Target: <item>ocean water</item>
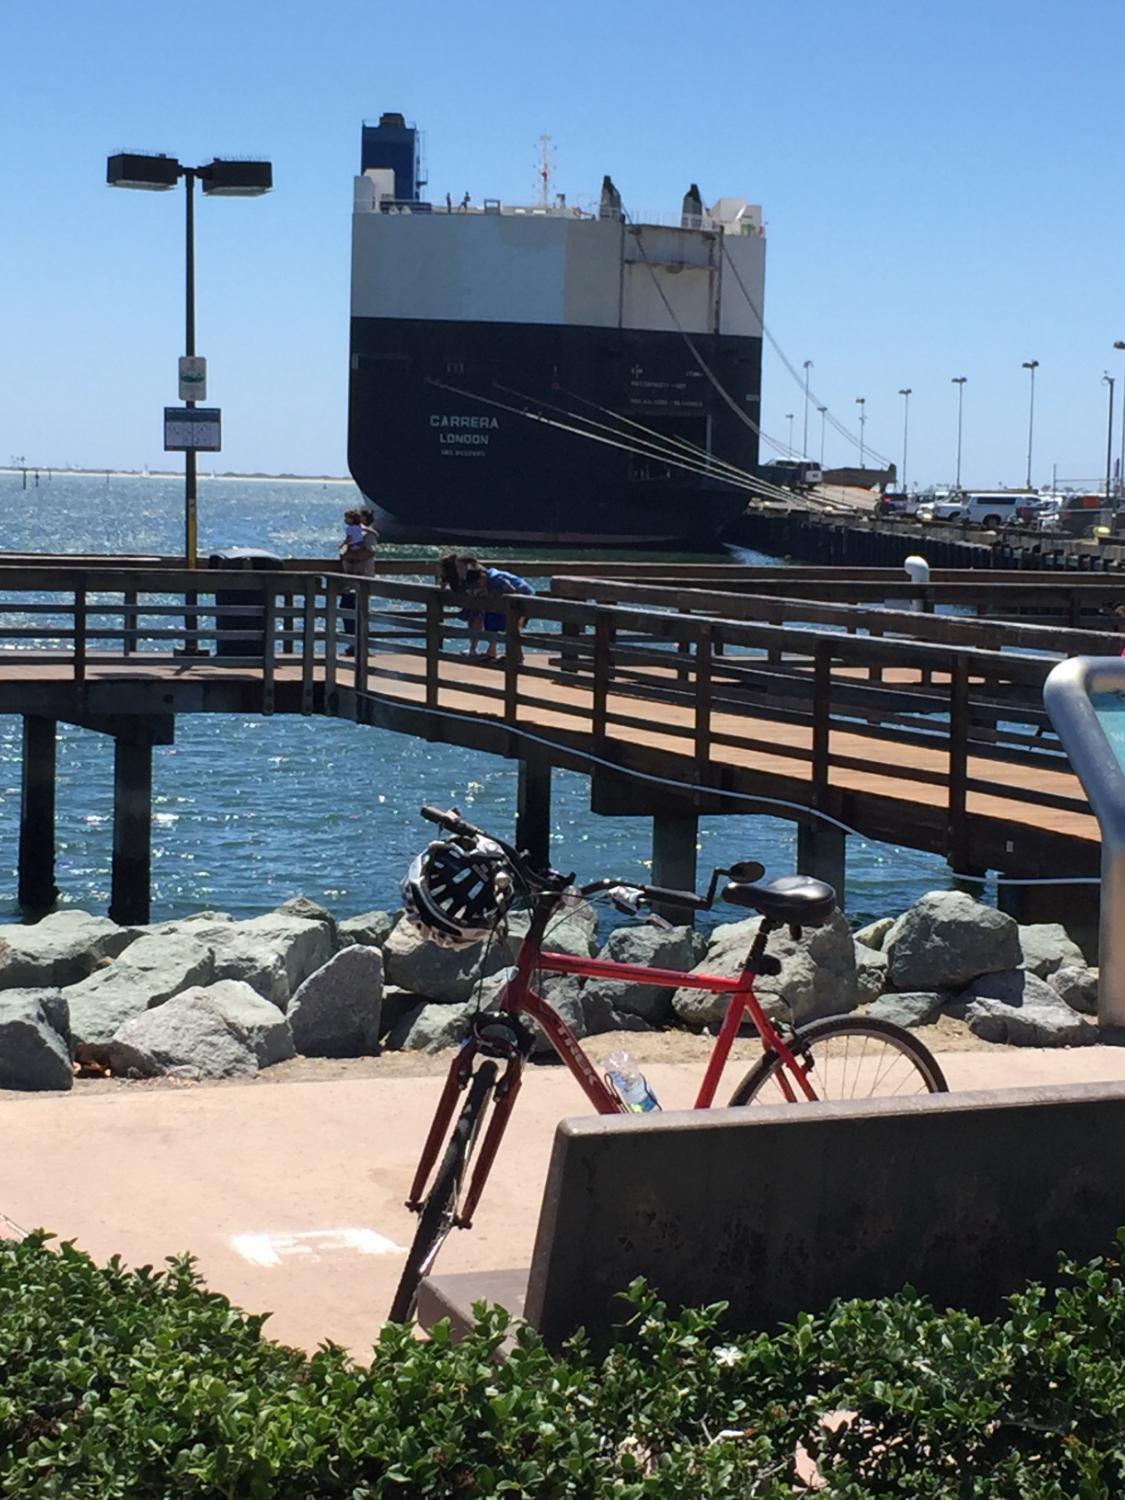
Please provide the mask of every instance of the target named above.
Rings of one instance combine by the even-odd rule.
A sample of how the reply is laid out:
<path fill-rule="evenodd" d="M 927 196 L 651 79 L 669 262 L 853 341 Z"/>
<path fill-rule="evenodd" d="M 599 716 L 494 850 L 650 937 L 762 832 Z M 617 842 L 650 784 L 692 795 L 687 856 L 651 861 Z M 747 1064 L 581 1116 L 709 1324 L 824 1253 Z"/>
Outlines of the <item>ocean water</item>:
<path fill-rule="evenodd" d="M 508 837 L 514 828 L 517 769 L 512 762 L 384 731 L 318 718 L 187 715 L 178 718 L 175 745 L 154 751 L 153 916 L 155 920 L 216 908 L 242 916 L 260 913 L 299 893 L 321 901 L 340 916 L 398 906 L 401 876 L 431 830 L 417 815 L 422 802 L 457 805 L 472 820 Z M 0 473 L 0 551 L 176 554 L 183 546 L 183 478 L 41 475 L 39 483 Z M 360 500 L 350 483 L 200 478 L 199 555 L 233 546 L 256 547 L 286 556 L 329 556 L 341 535 L 343 509 Z M 108 905 L 112 823 L 112 742 L 94 732 L 59 726 L 56 877 L 62 904 L 102 913 Z M 644 881 L 649 864 L 651 830 L 647 819 L 596 817 L 589 812 L 589 778 L 575 773 L 554 773 L 552 862 L 586 880 L 605 875 Z M 849 840 L 847 912 L 857 922 L 900 911 L 922 892 L 950 885 L 948 867 L 937 857 L 857 839 Z M 756 857 L 773 876 L 796 869 L 796 827 L 784 818 L 741 815 L 700 819 L 700 885 L 713 866 Z M 21 741 L 20 718 L 0 716 L 0 920 L 15 920 Z M 417 555 L 423 571 L 436 548 L 385 548 L 387 555 Z M 743 914 L 727 907 L 709 920 L 734 920 Z"/>

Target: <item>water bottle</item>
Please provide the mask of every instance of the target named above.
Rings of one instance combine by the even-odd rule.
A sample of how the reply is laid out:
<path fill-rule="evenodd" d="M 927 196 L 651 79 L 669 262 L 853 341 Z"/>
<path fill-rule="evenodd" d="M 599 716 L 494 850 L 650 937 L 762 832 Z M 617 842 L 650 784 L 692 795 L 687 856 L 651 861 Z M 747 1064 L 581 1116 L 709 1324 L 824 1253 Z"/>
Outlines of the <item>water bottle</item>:
<path fill-rule="evenodd" d="M 610 1054 L 606 1061 L 609 1082 L 628 1112 L 649 1112 L 659 1108 L 658 1102 L 629 1052 L 620 1049 Z"/>

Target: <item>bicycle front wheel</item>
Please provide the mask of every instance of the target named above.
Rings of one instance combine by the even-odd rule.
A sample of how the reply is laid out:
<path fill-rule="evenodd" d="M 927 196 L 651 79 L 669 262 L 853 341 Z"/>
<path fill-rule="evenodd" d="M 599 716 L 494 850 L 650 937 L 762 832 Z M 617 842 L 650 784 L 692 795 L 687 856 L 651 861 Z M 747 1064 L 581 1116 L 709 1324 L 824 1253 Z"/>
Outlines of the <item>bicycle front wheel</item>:
<path fill-rule="evenodd" d="M 941 1068 L 927 1047 L 908 1031 L 889 1022 L 861 1017 L 840 1016 L 821 1019 L 796 1030 L 790 1043 L 792 1053 L 819 1100 L 833 1101 L 893 1097 L 903 1098 L 921 1094 L 948 1091 Z M 776 1052 L 768 1052 L 740 1083 L 730 1101 L 732 1106 L 788 1102 L 780 1080 L 785 1077 L 800 1103 L 807 1097 Z"/>
<path fill-rule="evenodd" d="M 465 1172 L 478 1136 L 486 1102 L 499 1070 L 494 1062 L 484 1062 L 475 1073 L 430 1191 L 423 1203 L 416 1232 L 389 1313 L 389 1321 L 405 1323 L 413 1316 L 419 1283 L 428 1273 L 453 1224 Z"/>

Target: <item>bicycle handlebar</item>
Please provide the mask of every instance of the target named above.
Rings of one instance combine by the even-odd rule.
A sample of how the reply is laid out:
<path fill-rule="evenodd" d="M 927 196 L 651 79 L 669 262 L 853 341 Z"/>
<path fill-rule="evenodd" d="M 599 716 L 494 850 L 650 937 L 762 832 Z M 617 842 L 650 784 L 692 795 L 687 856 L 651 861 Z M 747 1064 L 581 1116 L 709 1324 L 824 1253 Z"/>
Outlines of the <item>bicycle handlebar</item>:
<path fill-rule="evenodd" d="M 725 869 L 714 869 L 706 895 L 609 878 L 593 881 L 579 888 L 579 894 L 583 897 L 620 888 L 621 892 L 636 892 L 638 898 L 646 903 L 695 911 L 709 910 L 713 907 L 719 878 L 728 876 L 739 882 L 757 881 L 764 873 L 764 867 L 756 861 L 744 861 Z M 564 876 L 554 870 L 539 871 L 532 868 L 525 857 L 510 845 L 470 823 L 454 808 L 444 810 L 425 804 L 420 811 L 424 819 L 445 829 L 456 837 L 469 838 L 483 837 L 491 839 L 511 861 L 517 873 L 532 887 L 547 891 L 561 891 L 573 882 L 573 876 Z"/>

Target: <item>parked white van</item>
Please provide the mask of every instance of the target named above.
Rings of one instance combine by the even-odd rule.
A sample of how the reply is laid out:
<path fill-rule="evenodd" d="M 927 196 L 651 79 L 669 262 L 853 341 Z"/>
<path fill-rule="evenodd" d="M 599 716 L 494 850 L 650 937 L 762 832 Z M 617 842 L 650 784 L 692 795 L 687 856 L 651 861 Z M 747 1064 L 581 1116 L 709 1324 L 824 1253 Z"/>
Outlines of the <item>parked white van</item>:
<path fill-rule="evenodd" d="M 1017 523 L 1018 509 L 1037 497 L 1035 491 L 1017 490 L 997 490 L 993 491 L 966 491 L 961 498 L 960 519 L 992 529 Z"/>

